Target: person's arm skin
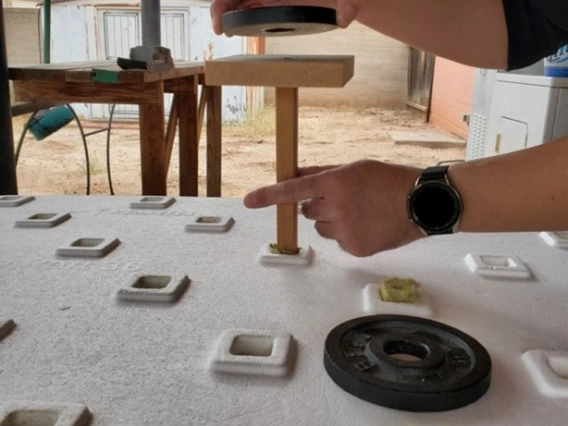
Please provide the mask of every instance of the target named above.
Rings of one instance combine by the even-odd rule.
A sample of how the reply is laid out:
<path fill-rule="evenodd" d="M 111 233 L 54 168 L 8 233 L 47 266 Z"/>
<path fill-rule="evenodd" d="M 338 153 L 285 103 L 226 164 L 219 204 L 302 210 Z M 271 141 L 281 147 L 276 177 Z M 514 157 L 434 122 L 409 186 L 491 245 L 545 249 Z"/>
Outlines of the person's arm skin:
<path fill-rule="evenodd" d="M 451 167 L 449 177 L 459 189 L 464 201 L 464 214 L 459 231 L 464 232 L 515 232 L 560 231 L 568 230 L 568 137 L 554 142 L 504 155 L 458 164 Z"/>
<path fill-rule="evenodd" d="M 337 8 L 337 23 L 344 28 L 356 19 L 363 24 L 375 30 L 400 41 L 442 57 L 465 64 L 483 68 L 506 68 L 508 56 L 507 30 L 502 0 L 482 0 L 468 1 L 446 0 L 221 0 L 215 0 L 210 7 L 215 32 L 221 35 L 221 16 L 227 11 L 242 8 L 261 6 L 300 5 L 311 5 Z"/>
<path fill-rule="evenodd" d="M 344 166 L 302 169 L 300 177 L 253 191 L 244 198 L 245 207 L 258 208 L 303 201 L 302 211 L 307 218 L 314 220 L 316 229 L 323 237 L 336 240 L 344 250 L 356 256 L 363 257 L 405 245 L 423 236 L 416 226 L 409 221 L 406 206 L 406 199 L 420 173 L 419 169 L 370 161 L 362 161 Z M 536 147 L 504 155 L 456 164 L 450 167 L 449 178 L 462 197 L 464 209 L 459 228 L 459 232 L 531 232 L 568 230 L 568 138 Z"/>

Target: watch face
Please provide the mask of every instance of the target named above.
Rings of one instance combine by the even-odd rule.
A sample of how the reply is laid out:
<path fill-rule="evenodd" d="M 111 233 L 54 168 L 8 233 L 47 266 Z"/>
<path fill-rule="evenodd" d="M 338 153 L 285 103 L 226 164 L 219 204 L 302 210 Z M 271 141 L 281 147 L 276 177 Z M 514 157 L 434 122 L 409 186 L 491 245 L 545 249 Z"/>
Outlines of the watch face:
<path fill-rule="evenodd" d="M 410 213 L 413 220 L 422 228 L 427 232 L 432 233 L 447 231 L 456 223 L 460 216 L 461 208 L 459 197 L 453 189 L 444 183 L 434 181 L 424 183 L 418 186 L 413 192 L 410 199 Z"/>

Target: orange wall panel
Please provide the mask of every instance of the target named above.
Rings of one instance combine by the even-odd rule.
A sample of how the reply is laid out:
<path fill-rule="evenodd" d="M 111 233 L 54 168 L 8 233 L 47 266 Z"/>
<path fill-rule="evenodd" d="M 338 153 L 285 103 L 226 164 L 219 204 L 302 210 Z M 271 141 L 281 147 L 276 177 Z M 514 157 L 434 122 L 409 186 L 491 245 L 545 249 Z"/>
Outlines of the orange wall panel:
<path fill-rule="evenodd" d="M 467 138 L 468 126 L 463 120 L 463 114 L 470 114 L 475 75 L 474 68 L 466 66 L 441 58 L 437 57 L 436 62 L 433 81 L 432 96 L 430 119 L 431 123 L 463 138 Z"/>

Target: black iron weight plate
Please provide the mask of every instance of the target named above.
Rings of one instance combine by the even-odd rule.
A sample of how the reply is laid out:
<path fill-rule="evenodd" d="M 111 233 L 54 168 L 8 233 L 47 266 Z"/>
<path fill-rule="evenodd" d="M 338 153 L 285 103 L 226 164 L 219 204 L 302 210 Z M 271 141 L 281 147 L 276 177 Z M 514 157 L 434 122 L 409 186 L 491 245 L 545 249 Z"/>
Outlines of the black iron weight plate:
<path fill-rule="evenodd" d="M 254 36 L 273 37 L 307 35 L 330 31 L 337 28 L 335 9 L 322 7 L 304 6 L 284 6 L 282 7 L 263 7 L 232 11 L 224 14 L 222 18 L 222 29 L 225 34 L 235 36 Z"/>
<path fill-rule="evenodd" d="M 442 323 L 421 318 L 396 315 L 377 315 L 354 319 L 339 325 L 330 332 L 325 342 L 324 365 L 328 374 L 337 385 L 350 394 L 374 404 L 399 410 L 421 412 L 435 412 L 452 410 L 471 404 L 483 396 L 490 387 L 491 365 L 490 355 L 478 341 L 461 331 Z"/>

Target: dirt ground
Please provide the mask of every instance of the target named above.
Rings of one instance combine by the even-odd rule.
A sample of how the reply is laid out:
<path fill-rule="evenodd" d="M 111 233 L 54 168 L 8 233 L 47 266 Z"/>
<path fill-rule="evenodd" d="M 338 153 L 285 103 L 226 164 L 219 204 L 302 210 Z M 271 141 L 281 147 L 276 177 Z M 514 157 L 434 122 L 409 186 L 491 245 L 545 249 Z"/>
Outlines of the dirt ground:
<path fill-rule="evenodd" d="M 365 158 L 418 166 L 432 165 L 439 161 L 463 159 L 465 155 L 465 148 L 451 148 L 437 149 L 409 146 L 396 146 L 387 135 L 387 131 L 434 129 L 407 110 L 301 108 L 299 123 L 300 135 L 299 166 L 345 163 Z M 42 141 L 37 141 L 28 133 L 21 152 L 17 170 L 20 194 L 84 194 L 86 168 L 82 144 L 77 127 L 71 124 Z M 252 189 L 275 182 L 275 170 L 274 109 L 267 108 L 255 117 L 238 124 L 226 124 L 223 129 L 223 197 L 241 197 Z M 141 193 L 139 137 L 136 125 L 119 123 L 111 134 L 111 167 L 115 195 L 136 195 Z M 92 194 L 109 194 L 106 172 L 106 133 L 88 137 Z M 168 194 L 178 195 L 178 166 L 177 147 L 174 148 L 168 180 Z M 205 195 L 205 134 L 203 132 L 200 147 L 200 195 Z M 14 120 L 14 135 L 18 139 L 25 117 L 19 117 Z M 92 130 L 101 123 L 82 123 Z"/>

